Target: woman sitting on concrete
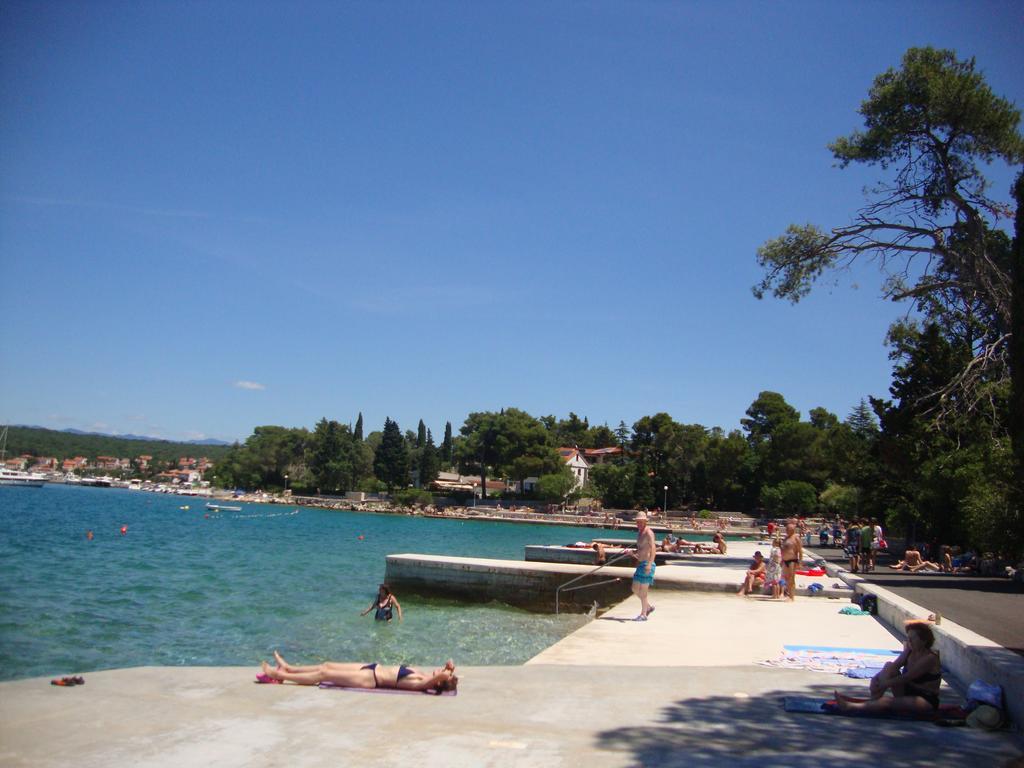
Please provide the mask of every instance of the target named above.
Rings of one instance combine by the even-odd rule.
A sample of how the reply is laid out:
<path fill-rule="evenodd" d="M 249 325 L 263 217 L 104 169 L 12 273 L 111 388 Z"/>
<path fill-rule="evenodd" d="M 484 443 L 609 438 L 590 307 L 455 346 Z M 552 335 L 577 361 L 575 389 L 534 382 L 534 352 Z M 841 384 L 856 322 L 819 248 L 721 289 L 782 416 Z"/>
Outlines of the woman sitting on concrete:
<path fill-rule="evenodd" d="M 744 581 L 737 594 L 741 596 L 751 594 L 756 590 L 760 590 L 764 586 L 766 575 L 766 565 L 761 551 L 755 551 L 751 566 L 746 572 Z"/>
<path fill-rule="evenodd" d="M 266 662 L 262 662 L 262 672 L 257 677 L 257 681 L 267 683 L 292 682 L 301 685 L 318 685 L 325 682 L 341 687 L 362 688 L 382 688 L 440 693 L 450 690 L 456 690 L 458 682 L 453 661 L 449 659 L 443 667 L 428 673 L 404 666 L 384 666 L 375 662 L 370 664 L 326 662 L 318 665 L 298 666 L 290 664 L 275 650 L 276 667 L 272 667 Z"/>
<path fill-rule="evenodd" d="M 870 699 L 866 701 L 843 696 L 836 692 L 836 706 L 839 711 L 860 714 L 878 714 L 929 715 L 938 709 L 941 680 L 941 666 L 939 656 L 932 648 L 935 640 L 933 631 L 926 621 L 908 621 L 905 626 L 907 637 L 903 651 L 895 661 L 887 663 L 870 682 Z M 891 690 L 892 696 L 884 696 L 886 690 Z"/>

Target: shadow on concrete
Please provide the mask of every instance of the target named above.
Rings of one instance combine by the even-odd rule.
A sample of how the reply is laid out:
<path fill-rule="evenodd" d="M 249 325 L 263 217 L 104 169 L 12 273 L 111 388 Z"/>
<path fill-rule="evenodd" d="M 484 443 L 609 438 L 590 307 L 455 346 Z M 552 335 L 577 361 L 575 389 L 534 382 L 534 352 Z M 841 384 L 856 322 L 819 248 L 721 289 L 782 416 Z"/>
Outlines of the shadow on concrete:
<path fill-rule="evenodd" d="M 853 718 L 831 715 L 785 713 L 781 700 L 794 692 L 776 690 L 757 698 L 739 698 L 722 695 L 678 700 L 663 709 L 659 719 L 642 728 L 618 728 L 597 733 L 597 746 L 602 750 L 631 753 L 633 766 L 670 765 L 703 766 L 785 766 L 789 768 L 818 768 L 825 765 L 891 765 L 926 768 L 942 765 L 1002 766 L 1024 754 L 1020 737 L 1009 732 L 987 733 L 963 727 L 943 727 L 925 722 Z M 800 695 L 831 698 L 833 687 L 822 685 L 803 690 Z"/>

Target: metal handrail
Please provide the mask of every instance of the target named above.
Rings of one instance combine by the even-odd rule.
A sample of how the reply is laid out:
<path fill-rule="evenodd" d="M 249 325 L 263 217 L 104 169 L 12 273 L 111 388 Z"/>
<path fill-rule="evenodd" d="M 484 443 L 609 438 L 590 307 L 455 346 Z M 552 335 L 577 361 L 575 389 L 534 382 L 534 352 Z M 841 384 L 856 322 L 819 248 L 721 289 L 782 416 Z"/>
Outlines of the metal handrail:
<path fill-rule="evenodd" d="M 599 565 L 591 571 L 577 576 L 561 585 L 556 590 L 556 615 L 559 615 L 560 603 L 560 594 L 563 590 L 568 592 L 597 586 L 614 582 L 620 581 L 622 577 L 618 577 L 598 582 L 582 585 L 568 589 L 569 585 L 581 580 L 614 563 L 627 557 L 632 557 L 635 553 L 631 550 L 620 555 Z"/>

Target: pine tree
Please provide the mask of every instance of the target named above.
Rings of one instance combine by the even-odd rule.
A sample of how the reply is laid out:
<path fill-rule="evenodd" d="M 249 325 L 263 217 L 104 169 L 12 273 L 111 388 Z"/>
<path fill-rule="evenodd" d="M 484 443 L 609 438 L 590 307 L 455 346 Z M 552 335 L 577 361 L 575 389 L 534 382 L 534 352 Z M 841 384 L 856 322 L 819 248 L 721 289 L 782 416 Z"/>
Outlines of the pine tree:
<path fill-rule="evenodd" d="M 355 427 L 354 433 L 355 441 L 362 442 L 364 438 L 363 435 L 363 416 L 361 412 L 359 412 Z"/>
<path fill-rule="evenodd" d="M 374 458 L 374 472 L 377 478 L 387 485 L 389 492 L 396 487 L 404 487 L 408 484 L 409 464 L 409 458 L 407 448 L 398 424 L 390 418 L 386 418 L 381 441 Z"/>
<path fill-rule="evenodd" d="M 454 463 L 452 430 L 451 421 L 446 421 L 445 432 L 441 448 L 441 457 L 446 467 L 451 467 Z"/>
<path fill-rule="evenodd" d="M 437 479 L 439 471 L 439 459 L 437 449 L 434 444 L 433 438 L 429 428 L 426 432 L 425 441 L 419 459 L 419 482 L 421 488 L 427 488 Z"/>
<path fill-rule="evenodd" d="M 866 400 L 862 398 L 857 406 L 852 410 L 845 423 L 859 436 L 865 438 L 874 436 L 878 434 L 879 428 L 877 420 Z"/>
<path fill-rule="evenodd" d="M 624 421 L 620 420 L 618 427 L 614 431 L 619 446 L 624 448 L 628 445 L 630 438 L 630 431 Z"/>
<path fill-rule="evenodd" d="M 422 419 L 419 419 L 416 443 L 416 448 L 421 448 L 425 445 L 427 429 Z"/>

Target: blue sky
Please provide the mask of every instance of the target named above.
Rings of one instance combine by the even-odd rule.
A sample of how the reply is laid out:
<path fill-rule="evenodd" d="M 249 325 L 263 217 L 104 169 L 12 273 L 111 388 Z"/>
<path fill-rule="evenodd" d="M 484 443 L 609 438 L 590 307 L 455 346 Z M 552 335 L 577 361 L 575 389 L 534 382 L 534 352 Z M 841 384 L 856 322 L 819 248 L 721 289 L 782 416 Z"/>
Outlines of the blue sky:
<path fill-rule="evenodd" d="M 0 15 L 0 421 L 183 438 L 244 439 L 257 424 L 311 426 L 323 416 L 349 422 L 362 410 L 369 431 L 389 416 L 411 429 L 421 417 L 437 434 L 475 410 L 517 406 L 537 415 L 573 412 L 612 425 L 664 410 L 682 422 L 734 428 L 759 390 L 777 390 L 804 413 L 818 404 L 845 416 L 862 396 L 887 394 L 891 367 L 883 341 L 888 324 L 907 310 L 880 300 L 880 276 L 867 264 L 797 305 L 751 297 L 757 247 L 791 223 L 846 224 L 880 170 L 835 169 L 825 144 L 860 127 L 856 110 L 876 75 L 897 64 L 906 47 L 930 44 L 976 57 L 996 93 L 1024 105 L 1023 5 L 1016 3 L 265 3 L 7 2 Z M 1007 200 L 1012 170 L 991 168 L 996 195 Z"/>

